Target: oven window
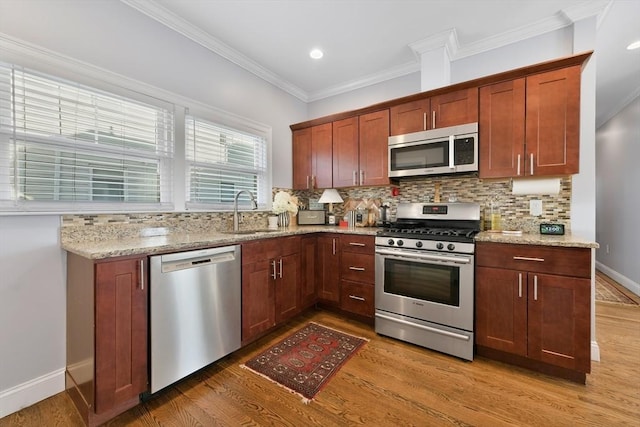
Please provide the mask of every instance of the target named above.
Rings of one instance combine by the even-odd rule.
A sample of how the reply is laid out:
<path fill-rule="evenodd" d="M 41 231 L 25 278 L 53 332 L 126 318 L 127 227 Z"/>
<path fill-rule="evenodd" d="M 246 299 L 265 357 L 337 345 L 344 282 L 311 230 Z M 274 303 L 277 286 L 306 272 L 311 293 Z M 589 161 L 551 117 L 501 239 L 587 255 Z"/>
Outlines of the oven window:
<path fill-rule="evenodd" d="M 448 160 L 449 156 L 448 143 L 439 142 L 391 149 L 391 170 L 406 170 L 428 168 L 448 165 Z"/>
<path fill-rule="evenodd" d="M 389 259 L 385 259 L 384 274 L 384 291 L 388 293 L 458 307 L 460 306 L 460 277 L 460 268 L 456 267 Z"/>

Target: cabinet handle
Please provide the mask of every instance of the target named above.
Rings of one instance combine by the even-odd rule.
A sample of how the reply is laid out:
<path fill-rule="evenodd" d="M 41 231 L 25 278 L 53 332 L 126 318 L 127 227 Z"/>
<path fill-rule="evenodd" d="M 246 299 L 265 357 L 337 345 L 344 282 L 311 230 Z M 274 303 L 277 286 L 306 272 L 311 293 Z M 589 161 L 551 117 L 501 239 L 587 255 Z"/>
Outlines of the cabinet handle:
<path fill-rule="evenodd" d="M 530 174 L 533 175 L 534 175 L 534 155 L 532 152 L 530 155 Z"/>
<path fill-rule="evenodd" d="M 521 172 L 521 156 L 519 153 L 517 156 L 517 176 L 520 176 Z"/>
<path fill-rule="evenodd" d="M 142 258 L 139 262 L 140 266 L 140 275 L 139 279 L 140 287 L 141 290 L 144 290 L 144 281 L 145 283 L 144 276 L 144 261 Z"/>
<path fill-rule="evenodd" d="M 435 129 L 436 127 L 436 112 L 434 109 L 432 112 L 432 129 Z"/>
<path fill-rule="evenodd" d="M 423 114 L 423 130 L 427 130 L 427 114 L 425 111 Z"/>
<path fill-rule="evenodd" d="M 311 178 L 311 189 L 315 189 L 316 187 L 316 176 L 312 175 Z"/>
<path fill-rule="evenodd" d="M 365 301 L 365 298 L 353 295 L 349 295 L 349 298 L 360 301 Z"/>
<path fill-rule="evenodd" d="M 276 275 L 276 262 L 274 259 L 272 262 L 271 260 L 273 270 L 272 274 L 272 278 L 275 280 L 277 276 Z"/>
<path fill-rule="evenodd" d="M 519 284 L 518 282 L 519 289 L 518 287 L 519 298 L 522 298 L 522 273 L 519 273 Z"/>
<path fill-rule="evenodd" d="M 359 271 L 365 271 L 365 268 L 361 267 L 357 267 L 351 266 L 349 268 L 350 270 Z"/>
<path fill-rule="evenodd" d="M 534 300 L 538 301 L 538 279 L 537 275 L 534 275 Z"/>
<path fill-rule="evenodd" d="M 455 168 L 454 159 L 454 145 L 455 139 L 454 135 L 450 135 L 449 138 L 449 166 L 450 170 Z"/>
<path fill-rule="evenodd" d="M 540 262 L 544 262 L 546 260 L 543 258 L 525 257 L 517 256 L 513 256 L 514 261 L 515 260 L 530 261 Z"/>
<path fill-rule="evenodd" d="M 283 276 L 283 264 L 282 257 L 279 261 L 279 277 L 282 278 Z"/>
<path fill-rule="evenodd" d="M 355 170 L 353 170 L 353 184 L 354 186 L 357 185 L 357 171 Z"/>
<path fill-rule="evenodd" d="M 357 246 L 364 247 L 365 245 L 364 243 L 354 242 L 349 242 L 349 245 L 353 246 Z"/>
<path fill-rule="evenodd" d="M 333 247 L 333 255 L 336 255 L 336 239 L 334 238 L 332 239 Z"/>
<path fill-rule="evenodd" d="M 307 176 L 306 177 L 306 188 L 309 189 L 310 189 L 310 180 L 309 178 L 311 177 Z"/>
<path fill-rule="evenodd" d="M 364 185 L 364 170 L 360 170 L 360 180 L 359 185 Z"/>

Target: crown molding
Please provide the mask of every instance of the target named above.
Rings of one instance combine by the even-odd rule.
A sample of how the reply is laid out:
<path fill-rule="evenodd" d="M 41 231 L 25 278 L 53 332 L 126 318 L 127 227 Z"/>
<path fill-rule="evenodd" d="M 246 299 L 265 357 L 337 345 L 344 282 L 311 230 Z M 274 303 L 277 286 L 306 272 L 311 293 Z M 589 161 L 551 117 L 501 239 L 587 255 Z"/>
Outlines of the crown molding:
<path fill-rule="evenodd" d="M 290 94 L 303 101 L 308 103 L 308 95 L 305 91 L 280 77 L 276 74 L 214 37 L 165 8 L 150 0 L 119 0 L 124 4 L 140 12 L 224 58 L 237 65 Z"/>
<path fill-rule="evenodd" d="M 409 44 L 409 46 L 414 53 L 419 64 L 421 61 L 421 55 L 430 51 L 444 47 L 448 54 L 450 59 L 455 58 L 460 47 L 455 28 L 453 28 L 433 35 L 429 37 Z"/>

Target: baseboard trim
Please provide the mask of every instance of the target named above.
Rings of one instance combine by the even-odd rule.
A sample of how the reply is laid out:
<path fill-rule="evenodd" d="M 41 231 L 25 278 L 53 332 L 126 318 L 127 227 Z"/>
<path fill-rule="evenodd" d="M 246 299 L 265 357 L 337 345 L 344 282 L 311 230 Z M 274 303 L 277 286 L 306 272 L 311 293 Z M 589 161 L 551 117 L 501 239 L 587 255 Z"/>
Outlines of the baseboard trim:
<path fill-rule="evenodd" d="M 65 386 L 65 368 L 60 369 L 0 392 L 0 418 L 4 417 L 63 391 Z"/>
<path fill-rule="evenodd" d="M 600 362 L 600 351 L 598 343 L 596 341 L 592 341 L 591 344 L 591 360 L 593 361 Z"/>
<path fill-rule="evenodd" d="M 621 274 L 609 267 L 605 265 L 598 261 L 596 261 L 596 269 L 599 270 L 616 281 L 617 282 L 636 295 L 640 296 L 640 285 L 629 278 Z"/>

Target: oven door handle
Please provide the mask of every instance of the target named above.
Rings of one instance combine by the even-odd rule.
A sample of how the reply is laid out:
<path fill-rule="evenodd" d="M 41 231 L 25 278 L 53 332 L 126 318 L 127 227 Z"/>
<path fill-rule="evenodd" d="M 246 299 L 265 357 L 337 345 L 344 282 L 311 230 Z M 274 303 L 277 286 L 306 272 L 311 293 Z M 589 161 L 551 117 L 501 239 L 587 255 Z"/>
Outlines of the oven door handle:
<path fill-rule="evenodd" d="M 440 255 L 422 254 L 417 254 L 413 253 L 410 255 L 403 255 L 391 250 L 380 249 L 376 249 L 376 253 L 401 260 L 416 260 L 433 261 L 437 261 L 450 262 L 458 264 L 471 264 L 471 258 L 465 257 L 453 257 Z"/>
<path fill-rule="evenodd" d="M 395 318 L 378 313 L 375 313 L 375 317 L 377 317 L 385 320 L 402 324 L 417 328 L 423 330 L 439 334 L 466 341 L 470 341 L 470 336 L 455 333 L 423 325 L 418 324 L 400 319 Z"/>

